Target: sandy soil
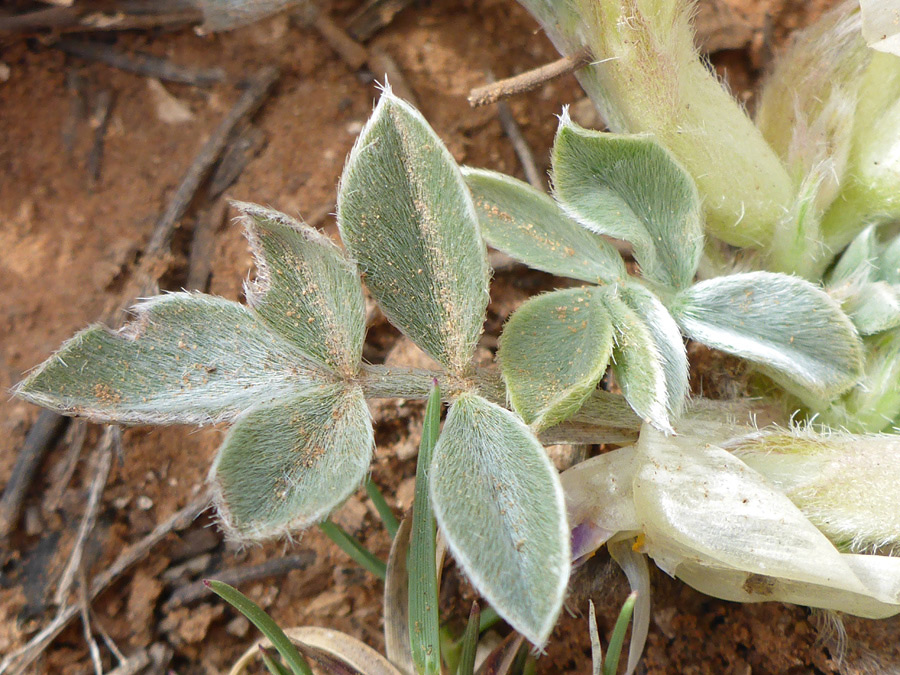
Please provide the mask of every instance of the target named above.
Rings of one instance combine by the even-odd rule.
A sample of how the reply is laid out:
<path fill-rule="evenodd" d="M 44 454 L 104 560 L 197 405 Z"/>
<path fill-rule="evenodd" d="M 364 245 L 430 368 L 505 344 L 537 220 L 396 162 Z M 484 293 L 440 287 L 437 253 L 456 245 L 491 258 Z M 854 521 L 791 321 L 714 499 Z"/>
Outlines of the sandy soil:
<path fill-rule="evenodd" d="M 77 330 L 98 318 L 114 301 L 133 270 L 158 215 L 197 150 L 239 94 L 232 82 L 204 89 L 165 84 L 165 94 L 145 78 L 68 57 L 34 39 L 0 38 L 0 264 L 0 388 L 8 389 Z M 255 637 L 246 622 L 212 598 L 170 611 L 162 607 L 174 589 L 218 570 L 309 550 L 315 562 L 278 578 L 250 583 L 241 588 L 284 625 L 320 625 L 346 631 L 381 649 L 384 642 L 379 604 L 382 588 L 315 529 L 295 542 L 240 550 L 223 542 L 206 515 L 189 529 L 169 538 L 94 603 L 95 621 L 126 654 L 160 643 L 172 652 L 168 668 L 184 674 L 221 672 Z M 199 37 L 190 30 L 136 32 L 107 37 L 124 49 L 142 50 L 186 64 L 223 67 L 234 83 L 264 64 L 279 64 L 281 82 L 255 119 L 267 142 L 226 195 L 306 217 L 329 210 L 344 159 L 377 94 L 371 79 L 347 68 L 315 32 L 280 16 L 228 33 Z M 522 176 L 522 170 L 492 108 L 470 109 L 465 99 L 469 89 L 484 82 L 487 67 L 501 78 L 544 63 L 558 56 L 527 14 L 510 0 L 433 0 L 407 9 L 371 41 L 394 57 L 419 100 L 422 111 L 460 162 Z M 816 620 L 805 609 L 775 605 L 741 606 L 709 599 L 657 572 L 651 633 L 642 669 L 647 673 L 836 673 L 833 642 L 817 639 Z M 100 572 L 125 547 L 191 500 L 203 482 L 224 429 L 135 428 L 125 431 L 123 457 L 114 464 L 86 555 L 88 573 Z M 25 518 L 4 552 L 0 592 L 0 655 L 18 646 L 52 617 L 51 597 L 83 510 L 97 430 L 91 427 L 79 467 L 55 510 L 47 507 L 46 492 L 56 481 L 68 447 L 63 441 L 49 455 L 27 501 Z M 770 56 L 794 27 L 805 25 L 832 1 L 707 0 L 700 11 L 704 39 L 717 68 L 747 105 Z M 592 575 L 580 575 L 579 591 L 539 663 L 540 673 L 590 673 L 590 653 L 584 613 L 588 595 L 598 604 L 601 632 L 608 635 L 625 592 L 624 579 L 597 560 Z M 409 506 L 422 406 L 397 400 L 375 407 L 378 448 L 372 474 L 400 513 Z M 544 168 L 560 108 L 584 97 L 573 77 L 567 77 L 511 101 L 512 111 Z M 209 291 L 237 301 L 253 265 L 238 227 L 226 224 L 216 232 Z M 550 277 L 518 269 L 497 275 L 484 343 L 490 349 L 511 310 L 534 291 L 554 286 Z M 896 651 L 897 622 L 852 622 L 847 672 L 862 672 L 867 663 L 889 662 Z M 5 482 L 37 408 L 6 398 L 0 404 L 0 486 Z M 34 673 L 92 673 L 81 625 L 73 623 L 52 645 Z M 357 494 L 335 518 L 384 558 L 390 543 L 364 493 Z M 90 108 L 103 91 L 114 95 L 99 181 L 92 183 L 85 168 L 94 133 L 89 115 L 76 115 L 80 100 Z M 188 252 L 196 213 L 182 221 L 161 288 L 180 289 L 186 282 Z M 366 359 L 402 358 L 408 348 L 382 319 L 371 325 Z M 444 589 L 446 616 L 467 606 L 474 593 L 450 571 Z M 187 112 L 184 122 L 165 121 L 169 96 Z M 331 9 L 339 23 L 355 9 L 355 2 L 344 0 Z M 696 380 L 714 381 L 715 373 L 697 371 Z M 69 85 L 75 76 L 85 83 L 80 94 Z M 334 235 L 330 216 L 320 224 Z M 115 665 L 104 648 L 107 669 Z"/>

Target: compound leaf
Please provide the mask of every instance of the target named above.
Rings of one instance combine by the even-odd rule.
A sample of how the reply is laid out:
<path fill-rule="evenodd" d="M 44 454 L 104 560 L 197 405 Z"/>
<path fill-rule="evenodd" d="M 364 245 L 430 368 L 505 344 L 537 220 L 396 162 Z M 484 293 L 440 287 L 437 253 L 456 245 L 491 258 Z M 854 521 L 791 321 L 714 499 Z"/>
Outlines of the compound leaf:
<path fill-rule="evenodd" d="M 566 212 L 589 230 L 632 242 L 643 276 L 671 288 L 682 289 L 691 283 L 702 253 L 703 236 L 700 200 L 692 178 L 652 136 L 633 136 L 598 132 L 584 129 L 575 124 L 564 113 L 557 133 L 552 153 L 554 193 Z"/>
<path fill-rule="evenodd" d="M 804 400 L 830 399 L 852 386 L 862 375 L 862 346 L 853 325 L 837 303 L 824 292 L 807 281 L 787 275 L 765 272 L 752 272 L 705 280 L 680 293 L 671 308 L 675 319 L 689 337 L 710 346 L 760 364 Z"/>
<path fill-rule="evenodd" d="M 613 283 L 625 277 L 626 271 L 621 257 L 613 246 L 568 217 L 553 199 L 524 182 L 497 172 L 463 167 L 462 172 L 473 198 L 484 238 L 493 247 L 534 268 L 559 276 L 597 283 Z"/>
<path fill-rule="evenodd" d="M 476 587 L 504 619 L 537 646 L 545 644 L 560 611 L 569 574 L 570 548 L 564 501 L 559 479 L 543 448 L 527 426 L 513 413 L 471 393 L 465 393 L 458 398 L 450 409 L 435 451 L 431 480 L 433 502 L 437 519 L 455 559 Z"/>
<path fill-rule="evenodd" d="M 84 416 L 97 421 L 125 423 L 181 424 L 201 424 L 228 420 L 255 404 L 294 393 L 315 390 L 327 376 L 297 348 L 268 329 L 251 310 L 235 302 L 201 294 L 175 293 L 152 298 L 134 307 L 135 319 L 117 333 L 97 324 L 77 334 L 24 380 L 15 391 L 19 397 L 63 413 Z"/>
<path fill-rule="evenodd" d="M 367 285 L 389 319 L 414 342 L 453 373 L 461 373 L 469 363 L 482 328 L 487 304 L 489 271 L 485 245 L 482 240 L 473 203 L 452 156 L 418 111 L 394 96 L 386 90 L 352 150 L 342 176 L 338 202 L 338 220 L 342 237 L 360 266 Z"/>
<path fill-rule="evenodd" d="M 211 473 L 217 488 L 217 505 L 226 528 L 242 538 L 265 539 L 307 527 L 322 520 L 354 492 L 364 479 L 370 463 L 374 444 L 372 426 L 362 390 L 358 387 L 346 388 L 342 385 L 334 385 L 314 395 L 304 395 L 259 406 L 241 416 L 230 431 L 219 452 Z"/>
<path fill-rule="evenodd" d="M 498 355 L 512 405 L 525 421 L 538 429 L 552 426 L 564 420 L 577 411 L 596 388 L 606 371 L 613 345 L 612 325 L 606 307 L 598 297 L 600 289 L 595 286 L 550 292 L 528 300 L 511 316 L 502 333 Z"/>
<path fill-rule="evenodd" d="M 310 227 L 278 212 L 252 204 L 238 203 L 236 207 L 244 213 L 243 221 L 257 264 L 257 279 L 244 285 L 248 303 L 273 330 L 295 344 L 306 354 L 335 372 L 351 377 L 359 365 L 365 333 L 365 305 L 360 282 L 355 267 L 329 238 Z"/>
<path fill-rule="evenodd" d="M 672 432 L 669 412 L 673 407 L 680 408 L 682 401 L 672 402 L 670 398 L 665 359 L 660 352 L 653 334 L 640 315 L 634 310 L 614 291 L 604 289 L 602 296 L 614 326 L 613 372 L 625 398 L 634 411 L 643 419 L 662 431 Z"/>

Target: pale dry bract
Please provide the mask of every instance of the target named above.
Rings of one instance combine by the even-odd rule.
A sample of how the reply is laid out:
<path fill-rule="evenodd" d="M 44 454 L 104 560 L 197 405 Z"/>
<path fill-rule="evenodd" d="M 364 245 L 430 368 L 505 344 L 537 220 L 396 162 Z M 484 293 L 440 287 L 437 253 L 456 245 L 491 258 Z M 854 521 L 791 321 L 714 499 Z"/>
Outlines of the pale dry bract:
<path fill-rule="evenodd" d="M 513 413 L 468 392 L 459 397 L 450 409 L 434 453 L 431 482 L 434 510 L 454 557 L 476 586 L 484 592 L 498 613 L 536 646 L 544 646 L 560 611 L 569 574 L 570 557 L 569 532 L 559 478 L 544 449 L 524 423 Z"/>
<path fill-rule="evenodd" d="M 452 156 L 418 111 L 393 95 L 387 87 L 373 114 L 362 131 L 348 159 L 339 187 L 338 222 L 343 240 L 359 264 L 367 285 L 391 322 L 455 376 L 465 373 L 482 329 L 488 298 L 489 270 L 485 245 L 481 239 L 474 205 Z"/>

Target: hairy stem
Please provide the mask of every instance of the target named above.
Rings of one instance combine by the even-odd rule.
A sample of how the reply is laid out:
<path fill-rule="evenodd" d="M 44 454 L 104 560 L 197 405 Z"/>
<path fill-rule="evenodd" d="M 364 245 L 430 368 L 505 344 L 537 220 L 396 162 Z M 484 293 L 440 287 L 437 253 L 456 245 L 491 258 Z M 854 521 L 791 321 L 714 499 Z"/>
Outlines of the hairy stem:
<path fill-rule="evenodd" d="M 473 389 L 492 402 L 508 407 L 506 389 L 499 371 L 494 368 L 479 368 L 467 381 L 452 377 L 443 372 L 398 366 L 364 365 L 353 382 L 361 386 L 367 399 L 396 398 L 419 400 L 427 399 L 434 380 L 438 381 L 445 401 L 450 401 L 463 391 Z M 539 438 L 544 444 L 609 444 L 622 445 L 634 442 L 643 422 L 630 407 L 623 396 L 597 389 L 577 413 L 565 422 L 541 432 Z M 692 433 L 703 433 L 713 442 L 733 436 L 736 427 L 763 426 L 770 423 L 786 421 L 781 410 L 770 402 L 759 400 L 715 401 L 699 398 L 690 403 L 678 428 L 690 429 Z"/>

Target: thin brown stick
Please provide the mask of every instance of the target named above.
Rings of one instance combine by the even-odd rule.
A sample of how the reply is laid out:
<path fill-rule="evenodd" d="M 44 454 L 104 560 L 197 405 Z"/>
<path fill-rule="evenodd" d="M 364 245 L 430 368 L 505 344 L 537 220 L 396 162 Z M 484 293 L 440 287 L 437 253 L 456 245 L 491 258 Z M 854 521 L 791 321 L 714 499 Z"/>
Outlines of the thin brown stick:
<path fill-rule="evenodd" d="M 16 528 L 27 491 L 38 469 L 46 454 L 65 429 L 68 420 L 48 410 L 42 410 L 34 424 L 28 432 L 0 501 L 0 540 L 4 539 Z"/>
<path fill-rule="evenodd" d="M 94 137 L 91 149 L 87 161 L 87 174 L 91 185 L 96 185 L 100 178 L 102 157 L 113 99 L 112 91 L 108 90 L 102 90 L 96 96 L 91 117 L 91 124 L 94 129 Z"/>
<path fill-rule="evenodd" d="M 72 38 L 63 38 L 53 43 L 54 47 L 68 54 L 85 60 L 103 63 L 117 69 L 161 80 L 201 87 L 224 81 L 226 76 L 225 71 L 220 68 L 196 68 L 174 63 L 167 59 L 144 53 L 129 54 L 99 42 Z"/>
<path fill-rule="evenodd" d="M 312 20 L 310 24 L 348 66 L 352 70 L 359 70 L 368 60 L 368 54 L 365 48 L 351 37 L 324 12 L 319 12 Z"/>
<path fill-rule="evenodd" d="M 360 42 L 366 42 L 378 32 L 389 24 L 399 12 L 411 4 L 412 0 L 369 0 L 356 11 L 349 19 L 347 31 L 352 38 Z"/>
<path fill-rule="evenodd" d="M 87 421 L 75 419 L 70 425 L 66 435 L 67 451 L 62 463 L 54 466 L 53 471 L 52 483 L 45 493 L 44 510 L 48 512 L 55 511 L 59 506 L 65 491 L 69 484 L 77 466 L 86 438 L 88 426 Z"/>
<path fill-rule="evenodd" d="M 116 668 L 108 672 L 106 675 L 135 675 L 151 663 L 151 658 L 148 650 L 140 650 L 120 663 Z"/>
<path fill-rule="evenodd" d="M 315 562 L 316 556 L 313 551 L 304 551 L 299 554 L 282 558 L 274 558 L 256 565 L 238 567 L 224 570 L 211 575 L 206 579 L 217 580 L 235 586 L 265 578 L 282 575 L 296 569 L 305 569 Z M 208 596 L 209 590 L 201 579 L 176 589 L 163 606 L 163 611 L 167 612 L 180 606 Z"/>
<path fill-rule="evenodd" d="M 89 601 L 87 595 L 87 579 L 82 568 L 81 571 L 78 592 L 78 607 L 80 616 L 82 621 L 83 633 L 89 649 L 89 653 L 95 670 L 95 675 L 104 675 L 102 661 L 99 648 L 93 636 L 91 625 L 89 606 Z"/>
<path fill-rule="evenodd" d="M 131 30 L 137 30 L 197 23 L 203 19 L 202 11 L 193 8 L 177 9 L 170 11 L 161 10 L 154 12 L 127 14 L 120 12 L 91 11 L 87 8 L 82 8 L 80 3 L 71 7 L 54 7 L 0 18 L 0 32 L 21 32 L 30 33 L 51 30 L 61 33 Z"/>
<path fill-rule="evenodd" d="M 402 71 L 394 59 L 386 51 L 376 46 L 369 48 L 368 66 L 376 78 L 385 78 L 385 81 L 390 83 L 392 89 L 395 94 L 418 108 L 419 107 L 416 95 L 408 83 Z"/>
<path fill-rule="evenodd" d="M 168 247 L 177 222 L 184 214 L 211 169 L 227 145 L 232 133 L 239 123 L 250 116 L 260 107 L 279 77 L 279 70 L 273 66 L 267 66 L 262 68 L 251 78 L 245 91 L 201 148 L 157 222 L 155 229 L 144 253 L 145 257 L 157 255 Z"/>
<path fill-rule="evenodd" d="M 220 160 L 209 180 L 207 191 L 209 200 L 215 200 L 238 179 L 244 169 L 259 153 L 265 144 L 266 138 L 264 133 L 257 127 L 251 124 L 244 123 L 233 133 L 227 147 L 223 152 Z"/>
<path fill-rule="evenodd" d="M 205 291 L 211 274 L 211 267 L 212 255 L 215 244 L 215 233 L 224 221 L 227 213 L 227 204 L 225 200 L 219 199 L 209 208 L 204 210 L 198 215 L 194 229 L 190 252 L 188 274 L 186 285 L 186 290 Z"/>
<path fill-rule="evenodd" d="M 541 172 L 538 168 L 531 148 L 518 125 L 508 104 L 504 101 L 499 101 L 497 107 L 497 114 L 503 131 L 509 139 L 522 166 L 529 184 L 542 192 L 546 191 L 546 186 Z"/>
<path fill-rule="evenodd" d="M 154 546 L 172 532 L 185 529 L 203 511 L 210 506 L 211 498 L 211 491 L 207 490 L 199 497 L 159 525 L 150 533 L 121 553 L 111 566 L 93 578 L 88 596 L 90 600 L 94 599 L 114 582 L 121 574 L 143 558 Z M 6 655 L 0 663 L 0 675 L 9 672 L 15 675 L 23 673 L 79 612 L 77 604 L 70 604 L 61 609 L 51 623 L 31 638 L 26 645 Z"/>
<path fill-rule="evenodd" d="M 121 431 L 118 427 L 108 426 L 94 454 L 92 465 L 92 477 L 84 513 L 67 564 L 62 573 L 53 598 L 54 604 L 61 605 L 66 601 L 77 571 L 81 566 L 84 547 L 96 520 L 102 494 L 107 482 L 111 468 L 115 445 L 121 442 Z"/>
<path fill-rule="evenodd" d="M 585 49 L 573 55 L 565 57 L 551 63 L 515 76 L 478 87 L 471 90 L 468 99 L 471 106 L 476 107 L 496 102 L 500 99 L 529 91 L 561 76 L 577 71 L 590 63 L 592 58 L 591 53 Z"/>

